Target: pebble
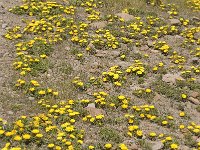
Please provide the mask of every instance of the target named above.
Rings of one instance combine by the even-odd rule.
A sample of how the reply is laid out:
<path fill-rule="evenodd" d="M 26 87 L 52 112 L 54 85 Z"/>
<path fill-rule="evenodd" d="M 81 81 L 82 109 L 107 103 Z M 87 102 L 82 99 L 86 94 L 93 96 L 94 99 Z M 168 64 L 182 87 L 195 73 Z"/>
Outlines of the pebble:
<path fill-rule="evenodd" d="M 159 142 L 155 142 L 152 147 L 152 150 L 159 150 L 163 148 L 164 146 L 164 145 L 160 140 Z"/>
<path fill-rule="evenodd" d="M 8 25 L 9 24 L 3 23 L 2 25 L 2 29 L 5 29 Z"/>
<path fill-rule="evenodd" d="M 189 97 L 188 100 L 197 105 L 200 105 L 200 101 L 198 99 L 191 97 Z"/>
<path fill-rule="evenodd" d="M 36 99 L 33 97 L 29 97 L 27 98 L 31 101 L 34 101 Z"/>
<path fill-rule="evenodd" d="M 7 111 L 7 114 L 12 115 L 15 113 L 12 111 Z"/>

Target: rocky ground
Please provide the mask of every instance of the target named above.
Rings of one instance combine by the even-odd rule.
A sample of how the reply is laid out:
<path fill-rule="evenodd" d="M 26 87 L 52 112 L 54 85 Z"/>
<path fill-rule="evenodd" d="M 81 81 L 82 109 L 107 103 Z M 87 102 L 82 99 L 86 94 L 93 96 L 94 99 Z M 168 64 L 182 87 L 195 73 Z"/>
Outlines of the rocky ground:
<path fill-rule="evenodd" d="M 99 1 L 95 0 L 67 0 L 43 1 L 39 0 L 9 1 L 3 0 L 0 5 L 0 112 L 0 148 L 5 149 L 84 149 L 116 149 L 145 150 L 174 149 L 187 150 L 200 148 L 200 79 L 199 75 L 200 69 L 199 62 L 200 52 L 200 17 L 200 3 L 195 0 L 173 1 L 165 0 L 161 6 L 155 6 L 154 4 L 146 5 L 145 1 L 131 0 L 118 1 L 108 0 Z"/>

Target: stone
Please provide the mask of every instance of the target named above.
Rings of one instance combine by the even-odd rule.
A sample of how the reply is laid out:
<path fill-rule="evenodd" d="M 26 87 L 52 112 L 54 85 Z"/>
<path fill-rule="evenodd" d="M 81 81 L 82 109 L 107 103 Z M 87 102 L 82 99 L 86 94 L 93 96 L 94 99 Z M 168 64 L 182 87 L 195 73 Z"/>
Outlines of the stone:
<path fill-rule="evenodd" d="M 147 43 L 148 47 L 153 47 L 154 45 L 153 46 L 153 41 L 148 40 Z"/>
<path fill-rule="evenodd" d="M 181 150 L 190 150 L 190 148 L 188 146 L 184 145 L 180 145 L 179 148 Z"/>
<path fill-rule="evenodd" d="M 190 91 L 192 92 L 189 92 L 189 96 L 194 97 L 192 98 L 197 98 L 199 96 L 199 92 L 194 91 Z"/>
<path fill-rule="evenodd" d="M 114 63 L 123 68 L 127 68 L 132 65 L 132 63 L 124 61 L 118 60 L 113 61 L 116 62 Z"/>
<path fill-rule="evenodd" d="M 195 21 L 200 22 L 200 18 L 194 16 L 193 18 L 192 16 L 192 21 Z"/>
<path fill-rule="evenodd" d="M 105 51 L 100 50 L 96 50 L 96 52 L 95 56 L 98 57 L 106 57 L 107 56 L 107 52 Z"/>
<path fill-rule="evenodd" d="M 0 58 L 4 56 L 5 54 L 5 52 L 4 51 L 0 51 Z"/>
<path fill-rule="evenodd" d="M 200 40 L 200 32 L 198 32 L 194 34 L 194 39 L 198 40 L 199 38 Z"/>
<path fill-rule="evenodd" d="M 7 114 L 12 115 L 15 113 L 12 111 L 7 111 Z"/>
<path fill-rule="evenodd" d="M 70 50 L 70 46 L 66 46 L 65 49 L 65 50 L 69 51 Z"/>
<path fill-rule="evenodd" d="M 138 150 L 139 148 L 135 141 L 133 140 L 127 140 L 123 142 L 126 146 L 127 145 L 130 150 Z"/>
<path fill-rule="evenodd" d="M 164 146 L 164 144 L 160 141 L 153 143 L 152 150 L 159 150 L 163 148 Z"/>
<path fill-rule="evenodd" d="M 170 26 L 171 25 L 181 25 L 181 24 L 180 20 L 176 19 L 169 19 Z"/>
<path fill-rule="evenodd" d="M 88 107 L 95 108 L 95 103 L 92 103 L 88 104 L 87 108 Z"/>
<path fill-rule="evenodd" d="M 156 92 L 154 98 L 153 99 L 157 101 L 158 101 L 162 98 L 161 95 Z"/>
<path fill-rule="evenodd" d="M 88 45 L 88 47 L 92 48 L 93 49 L 96 47 L 90 42 Z"/>
<path fill-rule="evenodd" d="M 184 37 L 183 37 L 179 35 L 177 35 L 173 36 L 177 39 L 184 40 Z"/>
<path fill-rule="evenodd" d="M 106 114 L 104 110 L 102 109 L 95 108 L 91 107 L 86 107 L 85 109 L 87 110 L 92 117 L 96 117 L 95 116 L 103 114 L 104 116 Z"/>
<path fill-rule="evenodd" d="M 134 16 L 130 15 L 126 13 L 119 13 L 115 15 L 117 15 L 117 16 L 123 19 L 125 20 L 123 21 L 129 21 L 134 19 Z"/>
<path fill-rule="evenodd" d="M 113 50 L 109 52 L 109 56 L 110 55 L 114 57 L 118 57 L 120 55 L 120 51 Z"/>
<path fill-rule="evenodd" d="M 5 23 L 2 24 L 2 29 L 5 29 L 8 25 Z"/>
<path fill-rule="evenodd" d="M 161 53 L 157 50 L 151 49 L 150 52 L 155 54 L 159 54 Z"/>
<path fill-rule="evenodd" d="M 198 99 L 191 97 L 189 97 L 188 100 L 197 105 L 200 105 L 200 101 Z"/>
<path fill-rule="evenodd" d="M 142 88 L 137 85 L 130 85 L 130 89 L 134 91 L 137 90 L 141 90 Z"/>
<path fill-rule="evenodd" d="M 200 137 L 196 139 L 197 144 L 199 142 L 200 142 Z"/>
<path fill-rule="evenodd" d="M 176 80 L 185 80 L 179 75 L 181 74 L 166 74 L 162 76 L 162 81 L 172 84 L 176 84 Z"/>
<path fill-rule="evenodd" d="M 146 45 L 143 45 L 140 50 L 143 51 L 145 51 L 149 49 L 150 48 Z"/>
<path fill-rule="evenodd" d="M 192 61 L 193 64 L 197 64 L 198 66 L 199 62 L 199 58 L 197 57 L 193 57 L 191 61 Z"/>
<path fill-rule="evenodd" d="M 101 29 L 105 27 L 106 27 L 107 23 L 106 21 L 98 21 L 100 22 L 95 22 L 90 24 L 91 27 L 94 28 Z"/>
<path fill-rule="evenodd" d="M 27 98 L 31 101 L 34 101 L 36 99 L 33 97 L 29 97 Z"/>

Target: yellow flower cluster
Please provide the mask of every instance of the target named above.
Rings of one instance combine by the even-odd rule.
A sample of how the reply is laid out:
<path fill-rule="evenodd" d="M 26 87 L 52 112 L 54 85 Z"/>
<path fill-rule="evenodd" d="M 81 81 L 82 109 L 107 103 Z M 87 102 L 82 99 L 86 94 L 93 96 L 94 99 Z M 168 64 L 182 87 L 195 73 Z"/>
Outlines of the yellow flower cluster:
<path fill-rule="evenodd" d="M 16 26 L 13 28 L 8 30 L 8 32 L 3 36 L 6 38 L 10 40 L 17 39 L 21 38 L 22 36 L 22 34 L 20 30 L 21 27 L 20 26 Z"/>
<path fill-rule="evenodd" d="M 164 41 L 160 41 L 152 43 L 154 44 L 154 48 L 159 50 L 164 54 L 168 54 L 168 53 L 170 50 L 171 49 L 169 45 Z"/>

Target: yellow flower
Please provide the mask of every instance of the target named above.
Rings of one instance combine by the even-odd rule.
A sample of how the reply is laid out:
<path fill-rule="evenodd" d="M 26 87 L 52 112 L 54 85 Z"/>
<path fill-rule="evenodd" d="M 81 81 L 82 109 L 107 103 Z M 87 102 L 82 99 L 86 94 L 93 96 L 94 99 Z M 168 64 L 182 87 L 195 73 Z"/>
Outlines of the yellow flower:
<path fill-rule="evenodd" d="M 22 140 L 21 136 L 17 135 L 14 137 L 15 142 L 16 141 L 21 141 Z"/>
<path fill-rule="evenodd" d="M 120 144 L 119 146 L 121 149 L 122 150 L 128 150 L 127 146 L 124 144 Z"/>
<path fill-rule="evenodd" d="M 96 119 L 92 117 L 90 120 L 90 122 L 94 122 L 95 120 Z"/>
<path fill-rule="evenodd" d="M 166 121 L 162 121 L 163 126 L 164 125 L 167 125 L 169 123 Z"/>
<path fill-rule="evenodd" d="M 56 150 L 60 150 L 63 149 L 59 146 L 56 146 L 55 148 Z"/>
<path fill-rule="evenodd" d="M 88 148 L 91 150 L 95 148 L 94 146 L 90 145 Z"/>
<path fill-rule="evenodd" d="M 36 134 L 40 132 L 39 131 L 38 129 L 34 129 L 33 128 L 32 133 Z"/>
<path fill-rule="evenodd" d="M 166 138 L 167 141 L 171 141 L 173 139 L 170 137 L 171 136 L 167 137 Z"/>
<path fill-rule="evenodd" d="M 46 92 L 43 90 L 41 90 L 37 93 L 40 95 L 45 95 Z"/>
<path fill-rule="evenodd" d="M 187 97 L 187 95 L 185 94 L 181 94 L 181 97 L 184 99 L 188 98 Z"/>
<path fill-rule="evenodd" d="M 36 137 L 40 138 L 44 136 L 41 134 L 36 134 Z"/>
<path fill-rule="evenodd" d="M 150 93 L 151 91 L 151 89 L 146 89 L 145 91 L 146 93 Z"/>
<path fill-rule="evenodd" d="M 148 134 L 152 137 L 155 137 L 156 135 L 156 133 L 154 132 L 150 132 L 150 134 Z"/>
<path fill-rule="evenodd" d="M 121 95 L 117 97 L 119 98 L 118 99 L 122 100 L 125 99 L 125 96 Z"/>
<path fill-rule="evenodd" d="M 19 147 L 14 147 L 9 150 L 21 150 L 21 148 Z"/>
<path fill-rule="evenodd" d="M 40 54 L 40 58 L 46 58 L 47 57 L 46 54 L 42 54 L 41 56 Z"/>
<path fill-rule="evenodd" d="M 48 148 L 53 148 L 54 146 L 54 144 L 52 143 L 50 144 L 48 144 Z"/>
<path fill-rule="evenodd" d="M 32 137 L 28 134 L 24 134 L 22 137 L 27 140 L 31 138 Z"/>
<path fill-rule="evenodd" d="M 112 146 L 112 144 L 108 143 L 107 144 L 106 143 L 104 147 L 107 149 L 110 149 Z"/>
<path fill-rule="evenodd" d="M 4 130 L 0 130 L 0 135 L 4 134 L 6 132 Z"/>
<path fill-rule="evenodd" d="M 141 137 L 143 134 L 144 133 L 140 130 L 137 130 L 136 132 L 137 136 Z"/>
<path fill-rule="evenodd" d="M 184 112 L 180 112 L 179 115 L 180 117 L 184 117 L 185 115 L 185 113 Z"/>
<path fill-rule="evenodd" d="M 186 127 L 184 125 L 180 125 L 179 127 L 180 129 L 184 129 Z"/>
<path fill-rule="evenodd" d="M 53 93 L 54 96 L 58 96 L 59 93 L 57 92 L 53 92 Z"/>
<path fill-rule="evenodd" d="M 177 149 L 178 147 L 178 145 L 173 143 L 173 144 L 170 145 L 171 149 Z"/>

